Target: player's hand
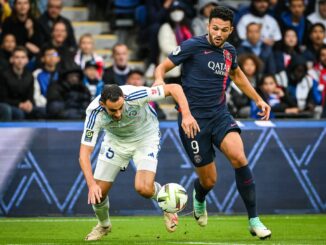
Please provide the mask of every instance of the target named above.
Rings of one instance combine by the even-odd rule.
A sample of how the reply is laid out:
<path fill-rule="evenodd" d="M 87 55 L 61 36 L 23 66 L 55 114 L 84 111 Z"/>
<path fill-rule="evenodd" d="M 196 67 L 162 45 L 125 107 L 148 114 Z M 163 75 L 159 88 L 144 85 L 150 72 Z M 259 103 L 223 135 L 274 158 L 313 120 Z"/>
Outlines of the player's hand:
<path fill-rule="evenodd" d="M 184 131 L 188 138 L 194 138 L 199 131 L 200 133 L 200 128 L 197 122 L 193 117 L 191 114 L 184 116 L 183 114 L 182 121 L 181 125 Z"/>
<path fill-rule="evenodd" d="M 262 100 L 261 100 L 256 103 L 256 104 L 258 108 L 259 108 L 261 112 L 256 113 L 260 116 L 261 116 L 261 120 L 269 120 L 270 112 L 271 108 L 270 107 L 267 103 Z"/>
<path fill-rule="evenodd" d="M 100 187 L 95 183 L 93 184 L 89 187 L 88 200 L 88 204 L 94 204 L 101 203 L 102 193 L 102 191 Z"/>

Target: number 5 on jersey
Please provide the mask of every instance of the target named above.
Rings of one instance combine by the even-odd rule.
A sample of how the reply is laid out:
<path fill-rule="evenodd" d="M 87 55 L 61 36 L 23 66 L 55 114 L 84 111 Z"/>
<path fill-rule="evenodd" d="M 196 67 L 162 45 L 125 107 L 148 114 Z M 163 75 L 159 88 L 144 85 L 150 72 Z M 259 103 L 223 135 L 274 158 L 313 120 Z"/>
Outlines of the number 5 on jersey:
<path fill-rule="evenodd" d="M 108 159 L 112 159 L 114 156 L 114 151 L 110 148 L 112 147 L 109 147 L 106 152 L 106 156 Z"/>

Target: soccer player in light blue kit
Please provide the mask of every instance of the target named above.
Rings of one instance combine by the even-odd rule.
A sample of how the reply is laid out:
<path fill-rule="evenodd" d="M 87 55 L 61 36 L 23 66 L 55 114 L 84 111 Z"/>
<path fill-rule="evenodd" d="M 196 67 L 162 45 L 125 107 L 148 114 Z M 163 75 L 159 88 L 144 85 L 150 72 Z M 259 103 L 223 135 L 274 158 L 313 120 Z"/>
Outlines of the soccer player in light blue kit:
<path fill-rule="evenodd" d="M 137 170 L 135 177 L 135 188 L 138 193 L 144 197 L 156 199 L 157 194 L 160 188 L 160 183 L 154 182 L 157 165 L 157 159 L 160 146 L 160 136 L 159 123 L 155 111 L 149 104 L 150 101 L 162 100 L 166 96 L 172 96 L 178 104 L 181 109 L 183 117 L 182 122 L 182 127 L 187 136 L 193 138 L 200 129 L 195 119 L 191 115 L 186 98 L 180 85 L 174 84 L 169 85 L 162 85 L 150 88 L 127 85 L 119 87 L 118 85 L 105 85 L 101 94 L 93 100 L 87 109 L 83 135 L 82 135 L 80 151 L 80 165 L 83 172 L 89 189 L 88 196 L 88 203 L 92 205 L 99 222 L 86 237 L 85 240 L 98 240 L 111 231 L 112 226 L 109 217 L 109 204 L 108 193 L 118 173 L 127 167 L 132 158 Z M 95 171 L 93 176 L 90 158 L 101 129 L 105 130 L 105 136 L 101 146 Z M 178 218 L 177 214 L 164 213 L 164 217 L 166 228 L 169 232 L 175 231 L 178 223 Z"/>
<path fill-rule="evenodd" d="M 187 138 L 180 128 L 179 132 L 183 145 L 194 165 L 198 176 L 194 183 L 193 201 L 194 217 L 200 226 L 206 226 L 208 221 L 205 197 L 214 186 L 217 179 L 217 172 L 214 160 L 215 156 L 214 145 L 227 157 L 234 169 L 237 188 L 245 204 L 248 213 L 250 233 L 264 239 L 271 236 L 271 231 L 265 227 L 258 217 L 256 208 L 255 185 L 254 179 L 246 158 L 242 141 L 240 135 L 241 130 L 227 109 L 225 94 L 227 80 L 229 76 L 246 95 L 253 100 L 261 111 L 262 120 L 269 120 L 270 108 L 256 92 L 244 74 L 238 66 L 235 48 L 226 41 L 233 30 L 232 24 L 233 20 L 233 12 L 227 8 L 219 6 L 212 10 L 209 19 L 207 35 L 195 37 L 185 41 L 172 52 L 167 59 L 158 66 L 155 72 L 155 85 L 164 84 L 164 74 L 176 66 L 182 64 L 182 86 L 188 100 L 191 112 L 197 121 L 201 130 L 194 139 Z M 179 114 L 179 126 L 183 116 Z"/>

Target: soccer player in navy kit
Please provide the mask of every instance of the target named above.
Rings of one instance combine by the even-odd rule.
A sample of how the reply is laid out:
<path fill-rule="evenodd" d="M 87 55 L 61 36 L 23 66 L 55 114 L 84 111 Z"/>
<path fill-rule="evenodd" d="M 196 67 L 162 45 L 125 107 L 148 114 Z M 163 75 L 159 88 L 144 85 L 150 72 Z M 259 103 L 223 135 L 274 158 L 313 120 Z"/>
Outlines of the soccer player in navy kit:
<path fill-rule="evenodd" d="M 261 111 L 259 114 L 262 120 L 269 120 L 270 108 L 256 92 L 244 74 L 238 66 L 235 48 L 226 41 L 233 30 L 232 24 L 233 20 L 233 12 L 227 8 L 219 6 L 212 10 L 209 19 L 207 35 L 195 37 L 185 41 L 172 52 L 155 70 L 155 85 L 164 84 L 164 74 L 176 66 L 182 64 L 182 86 L 187 98 L 192 114 L 199 124 L 201 130 L 194 139 L 188 139 L 180 127 L 179 132 L 183 145 L 194 165 L 198 176 L 194 183 L 193 203 L 194 207 L 194 217 L 200 226 L 207 226 L 207 214 L 205 197 L 214 186 L 217 179 L 217 172 L 214 160 L 215 156 L 213 145 L 217 147 L 227 157 L 234 169 L 237 188 L 248 212 L 250 233 L 264 239 L 271 236 L 271 231 L 265 227 L 259 219 L 256 209 L 255 183 L 244 152 L 243 142 L 240 136 L 241 131 L 236 122 L 227 110 L 225 94 L 227 80 L 229 76 L 235 83 L 249 98 L 253 100 Z M 181 121 L 181 115 L 179 115 L 179 126 Z"/>

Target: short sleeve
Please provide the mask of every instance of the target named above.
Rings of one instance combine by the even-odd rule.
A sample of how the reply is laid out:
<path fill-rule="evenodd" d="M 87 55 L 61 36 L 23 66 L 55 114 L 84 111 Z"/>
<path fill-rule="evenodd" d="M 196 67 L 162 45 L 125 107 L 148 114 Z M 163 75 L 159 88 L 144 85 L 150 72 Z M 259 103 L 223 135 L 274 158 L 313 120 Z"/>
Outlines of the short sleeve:
<path fill-rule="evenodd" d="M 92 146 L 94 147 L 96 143 L 98 136 L 99 133 L 101 129 L 100 122 L 100 112 L 104 110 L 100 105 L 96 108 L 91 110 L 87 110 L 86 115 L 83 134 L 81 139 L 81 143 L 85 145 Z"/>
<path fill-rule="evenodd" d="M 162 85 L 158 86 L 152 87 L 151 88 L 145 87 L 134 87 L 138 89 L 134 91 L 125 96 L 125 100 L 130 103 L 135 103 L 139 105 L 143 105 L 151 101 L 156 101 L 165 98 L 165 96 L 164 89 Z"/>
<path fill-rule="evenodd" d="M 231 53 L 232 57 L 232 62 L 231 69 L 233 70 L 237 68 L 238 67 L 237 58 L 237 54 L 236 49 L 232 46 L 230 46 L 229 52 Z"/>
<path fill-rule="evenodd" d="M 176 66 L 180 65 L 184 61 L 193 55 L 194 45 L 193 39 L 189 39 L 181 43 L 181 45 L 176 47 L 174 51 L 172 51 L 170 55 L 168 57 Z"/>

